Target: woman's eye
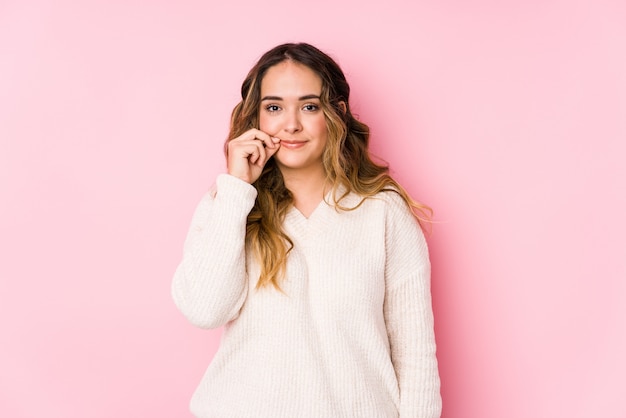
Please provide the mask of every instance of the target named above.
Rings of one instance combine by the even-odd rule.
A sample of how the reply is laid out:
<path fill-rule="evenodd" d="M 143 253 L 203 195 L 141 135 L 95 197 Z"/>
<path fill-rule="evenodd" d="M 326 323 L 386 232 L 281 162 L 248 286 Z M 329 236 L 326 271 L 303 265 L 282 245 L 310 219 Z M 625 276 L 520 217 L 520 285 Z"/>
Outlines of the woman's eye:
<path fill-rule="evenodd" d="M 268 112 L 278 112 L 276 111 L 280 110 L 279 106 L 275 105 L 269 105 L 265 107 Z"/>
<path fill-rule="evenodd" d="M 315 111 L 319 109 L 319 106 L 314 104 L 307 104 L 302 108 L 306 111 Z"/>

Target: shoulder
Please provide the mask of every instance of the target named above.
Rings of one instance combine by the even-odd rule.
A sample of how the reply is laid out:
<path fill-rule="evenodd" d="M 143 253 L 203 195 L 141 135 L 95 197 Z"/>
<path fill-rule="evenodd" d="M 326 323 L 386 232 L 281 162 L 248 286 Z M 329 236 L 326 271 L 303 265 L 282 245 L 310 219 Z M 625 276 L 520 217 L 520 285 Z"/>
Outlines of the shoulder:
<path fill-rule="evenodd" d="M 347 191 L 346 187 L 338 187 L 334 195 L 331 194 L 328 204 L 335 205 L 340 212 L 343 211 L 355 213 L 355 216 L 367 217 L 371 220 L 378 219 L 383 220 L 387 223 L 397 223 L 410 225 L 421 229 L 417 218 L 412 208 L 403 195 L 399 188 L 393 185 L 389 185 L 372 195 L 366 196 L 353 191 Z"/>
<path fill-rule="evenodd" d="M 406 243 L 411 245 L 415 245 L 418 252 L 427 255 L 428 251 L 425 237 L 421 226 L 410 205 L 396 189 L 390 188 L 380 192 L 376 195 L 376 199 L 380 201 L 384 211 L 385 224 L 386 234 L 389 241 L 396 247 L 402 243 Z"/>
<path fill-rule="evenodd" d="M 417 222 L 417 221 L 408 202 L 403 197 L 397 189 L 392 187 L 387 187 L 379 192 L 373 197 L 371 199 L 378 201 L 384 211 L 387 218 L 397 218 L 412 222 Z"/>
<path fill-rule="evenodd" d="M 384 201 L 386 205 L 403 207 L 408 209 L 409 207 L 407 203 L 402 196 L 397 188 L 393 187 L 387 187 L 376 193 L 375 197 Z"/>
<path fill-rule="evenodd" d="M 390 186 L 386 187 L 372 195 L 364 195 L 352 190 L 348 190 L 345 186 L 341 185 L 331 192 L 329 200 L 334 202 L 338 207 L 348 209 L 355 209 L 362 206 L 370 207 L 383 208 L 392 207 L 390 208 L 406 209 L 410 211 L 410 208 L 396 187 Z"/>

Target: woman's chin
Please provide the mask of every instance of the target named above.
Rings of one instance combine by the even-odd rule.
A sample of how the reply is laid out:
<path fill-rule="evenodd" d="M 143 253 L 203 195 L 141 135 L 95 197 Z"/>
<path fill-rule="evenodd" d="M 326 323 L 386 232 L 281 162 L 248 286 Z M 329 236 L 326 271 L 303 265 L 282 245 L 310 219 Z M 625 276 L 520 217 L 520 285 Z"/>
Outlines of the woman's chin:
<path fill-rule="evenodd" d="M 298 170 L 305 171 L 315 171 L 320 168 L 323 170 L 323 164 L 321 159 L 317 160 L 312 160 L 298 156 L 291 155 L 287 156 L 285 155 L 279 156 L 280 150 L 274 157 L 279 168 L 284 171 L 285 170 L 294 171 Z"/>

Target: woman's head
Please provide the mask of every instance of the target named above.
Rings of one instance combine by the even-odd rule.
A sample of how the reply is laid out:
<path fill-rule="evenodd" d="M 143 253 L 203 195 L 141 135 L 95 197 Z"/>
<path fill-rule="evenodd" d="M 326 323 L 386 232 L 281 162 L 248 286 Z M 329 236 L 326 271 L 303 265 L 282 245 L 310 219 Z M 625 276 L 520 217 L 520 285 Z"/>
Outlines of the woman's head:
<path fill-rule="evenodd" d="M 234 108 L 231 120 L 231 128 L 228 140 L 235 138 L 252 128 L 258 128 L 263 130 L 261 114 L 263 110 L 262 96 L 263 82 L 271 68 L 274 72 L 279 67 L 289 63 L 305 68 L 320 79 L 321 88 L 318 101 L 326 123 L 327 137 L 323 158 L 325 172 L 331 181 L 344 177 L 342 173 L 337 173 L 337 170 L 344 171 L 344 167 L 356 164 L 360 156 L 345 152 L 347 138 L 353 144 L 348 144 L 349 149 L 366 150 L 369 135 L 367 126 L 357 121 L 351 113 L 349 103 L 350 87 L 339 65 L 326 54 L 315 47 L 305 43 L 288 43 L 276 47 L 265 53 L 250 71 L 242 84 L 241 91 L 242 101 Z M 272 135 L 277 132 L 266 132 Z M 357 135 L 349 135 L 350 131 Z M 269 169 L 275 164 L 269 164 Z"/>

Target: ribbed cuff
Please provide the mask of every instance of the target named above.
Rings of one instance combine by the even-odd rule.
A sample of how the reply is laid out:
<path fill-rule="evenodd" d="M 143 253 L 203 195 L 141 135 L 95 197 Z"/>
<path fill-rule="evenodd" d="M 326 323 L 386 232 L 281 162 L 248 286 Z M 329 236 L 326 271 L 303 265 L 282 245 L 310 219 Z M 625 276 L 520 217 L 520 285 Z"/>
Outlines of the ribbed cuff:
<path fill-rule="evenodd" d="M 215 200 L 226 206 L 235 213 L 243 213 L 248 214 L 254 205 L 257 194 L 256 188 L 250 184 L 234 176 L 227 174 L 219 174 L 216 180 L 217 192 Z"/>

